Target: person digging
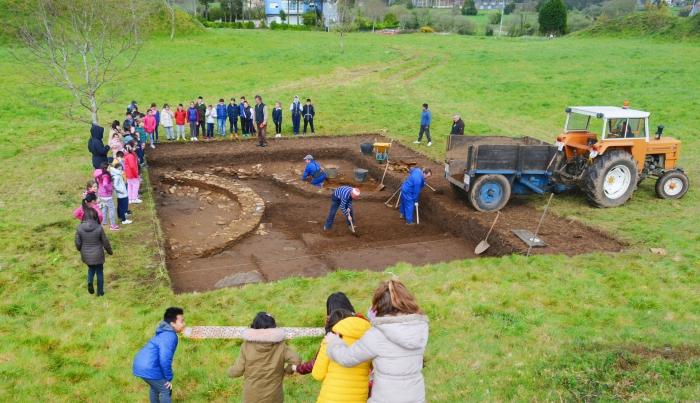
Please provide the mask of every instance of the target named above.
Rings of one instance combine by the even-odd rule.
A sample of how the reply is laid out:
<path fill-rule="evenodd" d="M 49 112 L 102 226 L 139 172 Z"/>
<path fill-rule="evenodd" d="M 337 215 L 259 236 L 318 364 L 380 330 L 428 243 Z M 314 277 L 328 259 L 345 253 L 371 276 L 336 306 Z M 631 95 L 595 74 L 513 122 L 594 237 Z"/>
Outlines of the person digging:
<path fill-rule="evenodd" d="M 419 195 L 425 184 L 425 181 L 432 175 L 432 171 L 428 168 L 423 169 L 419 168 L 412 168 L 408 177 L 401 186 L 401 199 L 400 217 L 406 219 L 406 225 L 414 225 L 413 219 L 414 207 L 418 209 L 418 201 Z"/>
<path fill-rule="evenodd" d="M 311 178 L 310 185 L 322 187 L 325 179 L 326 179 L 326 175 L 321 167 L 318 163 L 314 161 L 313 156 L 309 154 L 305 158 L 306 164 L 307 164 L 301 180 L 305 182 L 308 176 L 312 177 Z"/>
<path fill-rule="evenodd" d="M 353 228 L 355 222 L 355 218 L 352 206 L 352 200 L 360 198 L 360 190 L 349 186 L 340 186 L 333 192 L 330 212 L 323 230 L 327 231 L 331 229 L 337 211 L 339 207 L 348 220 L 347 226 Z"/>

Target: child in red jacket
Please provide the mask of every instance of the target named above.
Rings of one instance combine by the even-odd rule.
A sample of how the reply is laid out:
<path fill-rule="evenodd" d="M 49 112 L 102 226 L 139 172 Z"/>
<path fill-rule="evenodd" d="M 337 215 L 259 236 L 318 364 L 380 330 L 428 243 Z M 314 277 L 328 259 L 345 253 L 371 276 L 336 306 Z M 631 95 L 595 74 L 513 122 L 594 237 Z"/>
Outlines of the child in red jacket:
<path fill-rule="evenodd" d="M 179 140 L 180 136 L 185 140 L 185 128 L 187 113 L 184 109 L 183 105 L 179 104 L 175 113 L 175 118 L 177 130 L 175 140 Z"/>
<path fill-rule="evenodd" d="M 138 170 L 138 160 L 133 149 L 135 145 L 132 140 L 127 148 L 127 153 L 125 154 L 124 161 L 125 173 L 127 180 L 128 190 L 129 204 L 138 204 L 143 202 L 138 197 L 138 193 L 140 185 Z"/>

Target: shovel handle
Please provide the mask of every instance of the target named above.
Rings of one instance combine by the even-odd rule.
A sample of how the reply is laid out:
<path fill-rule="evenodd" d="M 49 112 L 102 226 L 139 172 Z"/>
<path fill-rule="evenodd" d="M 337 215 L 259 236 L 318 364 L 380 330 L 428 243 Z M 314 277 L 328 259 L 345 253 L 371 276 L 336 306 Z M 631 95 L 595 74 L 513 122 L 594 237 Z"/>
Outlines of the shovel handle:
<path fill-rule="evenodd" d="M 490 234 L 495 226 L 496 223 L 500 215 L 500 211 L 497 211 L 497 216 L 492 225 L 484 241 L 486 241 L 490 235 Z"/>
<path fill-rule="evenodd" d="M 387 157 L 386 164 L 386 165 L 384 173 L 382 177 L 382 179 L 380 183 L 381 184 L 383 184 L 383 181 L 385 177 L 387 170 L 388 170 L 389 162 L 388 158 Z"/>

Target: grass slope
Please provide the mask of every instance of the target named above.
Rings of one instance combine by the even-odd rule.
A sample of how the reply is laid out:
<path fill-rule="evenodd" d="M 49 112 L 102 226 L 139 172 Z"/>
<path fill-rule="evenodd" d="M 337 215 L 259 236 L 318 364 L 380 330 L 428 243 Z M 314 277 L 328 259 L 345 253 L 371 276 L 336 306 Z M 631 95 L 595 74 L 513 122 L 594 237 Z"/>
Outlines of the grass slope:
<path fill-rule="evenodd" d="M 639 38 L 646 37 L 667 41 L 686 40 L 697 40 L 700 36 L 700 15 L 684 18 L 673 15 L 665 15 L 657 13 L 638 12 L 625 16 L 607 20 L 601 23 L 596 24 L 591 27 L 573 34 L 574 36 L 587 37 Z"/>
<path fill-rule="evenodd" d="M 432 105 L 434 146 L 415 148 L 440 160 L 453 112 L 463 113 L 468 133 L 530 135 L 552 141 L 562 129 L 566 105 L 618 105 L 629 99 L 633 107 L 652 111 L 652 124 L 666 124 L 665 134 L 683 140 L 682 160 L 693 186 L 681 202 L 656 199 L 651 181 L 643 183 L 631 202 L 621 209 L 593 210 L 582 195 L 555 197 L 553 212 L 602 228 L 631 243 L 629 252 L 613 255 L 502 257 L 415 267 L 402 264 L 390 269 L 408 284 L 431 319 L 431 331 L 424 372 L 429 401 L 691 401 L 700 396 L 700 361 L 698 352 L 700 211 L 698 129 L 695 122 L 699 103 L 695 89 L 700 55 L 693 44 L 608 39 L 500 40 L 453 36 L 355 34 L 346 38 L 346 54 L 339 55 L 337 37 L 320 32 L 221 31 L 169 41 L 158 36 L 149 42 L 124 86 L 124 99 L 101 112 L 102 123 L 121 118 L 128 101 L 183 103 L 202 95 L 207 102 L 234 96 L 261 94 L 269 103 L 280 98 L 286 106 L 295 94 L 313 99 L 317 109 L 317 133 L 339 134 L 388 130 L 389 135 L 408 144 L 416 135 L 422 102 Z M 135 223 L 118 233 L 108 233 L 116 254 L 106 262 L 107 296 L 99 300 L 85 292 L 85 269 L 72 245 L 76 220 L 70 216 L 92 171 L 87 149 L 88 126 L 69 122 L 12 94 L 29 79 L 3 49 L 0 54 L 3 126 L 0 142 L 0 345 L 0 401 L 35 402 L 145 401 L 147 386 L 130 375 L 132 358 L 152 334 L 163 310 L 170 305 L 183 306 L 188 325 L 246 325 L 258 310 L 269 310 L 283 326 L 322 326 L 325 296 L 340 289 L 348 294 L 360 312 L 367 310 L 375 283 L 391 274 L 339 271 L 321 279 L 293 279 L 201 294 L 173 295 L 159 250 L 161 236 L 150 196 L 143 205 L 133 207 Z M 175 398 L 186 402 L 220 402 L 240 400 L 242 380 L 228 380 L 224 371 L 236 358 L 240 341 L 195 341 L 182 339 L 175 360 Z M 289 402 L 313 402 L 321 385 L 308 376 L 286 379 L 285 392 Z M 69 97 L 53 88 L 31 87 L 27 89 L 46 102 L 62 103 Z M 308 359 L 315 353 L 319 339 L 303 339 L 290 343 Z M 648 246 L 667 248 L 667 256 L 650 255 Z M 529 197 L 536 206 L 544 204 L 542 197 Z M 285 134 L 290 132 L 290 118 L 285 114 Z"/>

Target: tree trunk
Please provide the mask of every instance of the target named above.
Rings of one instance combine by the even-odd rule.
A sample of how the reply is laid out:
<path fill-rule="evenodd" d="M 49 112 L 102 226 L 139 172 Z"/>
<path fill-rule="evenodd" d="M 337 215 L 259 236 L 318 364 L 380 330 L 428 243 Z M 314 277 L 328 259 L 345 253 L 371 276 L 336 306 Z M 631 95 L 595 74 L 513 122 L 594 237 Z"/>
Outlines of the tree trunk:
<path fill-rule="evenodd" d="M 90 104 L 91 118 L 93 124 L 98 125 L 99 125 L 98 116 L 98 111 L 97 102 L 93 93 L 89 97 Z"/>
<path fill-rule="evenodd" d="M 343 39 L 343 35 L 341 31 L 340 36 L 340 44 L 341 54 L 344 54 L 344 48 Z"/>
<path fill-rule="evenodd" d="M 172 20 L 171 33 L 170 40 L 173 41 L 174 39 L 175 30 L 176 16 L 176 12 L 174 8 L 171 10 L 172 16 Z"/>

